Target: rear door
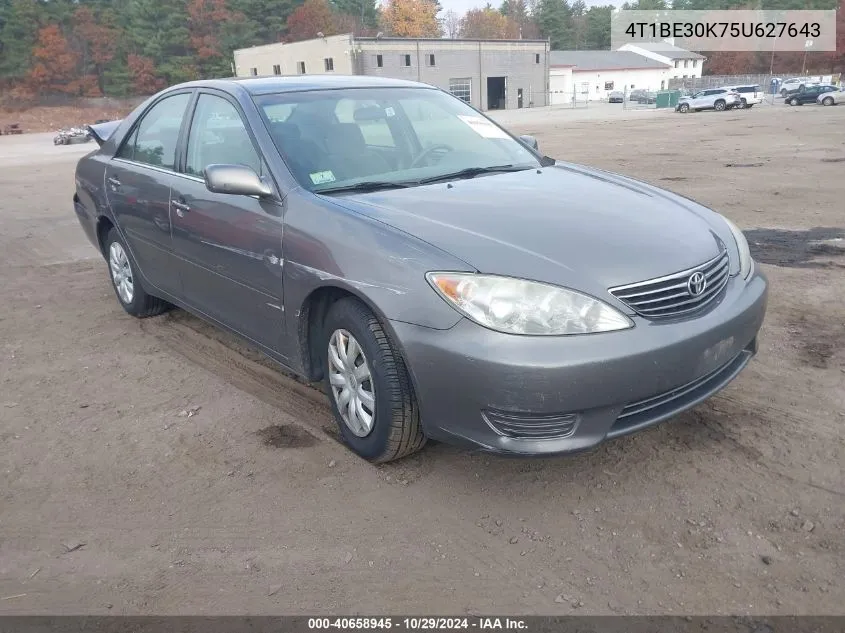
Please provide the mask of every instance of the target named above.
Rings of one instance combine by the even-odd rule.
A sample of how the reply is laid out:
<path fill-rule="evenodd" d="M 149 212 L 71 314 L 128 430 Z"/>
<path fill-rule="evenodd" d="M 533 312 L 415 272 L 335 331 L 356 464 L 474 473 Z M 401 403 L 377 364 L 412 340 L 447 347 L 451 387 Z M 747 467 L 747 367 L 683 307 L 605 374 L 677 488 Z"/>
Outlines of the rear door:
<path fill-rule="evenodd" d="M 143 277 L 156 288 L 177 296 L 180 292 L 180 282 L 174 266 L 170 210 L 170 188 L 175 178 L 178 142 L 192 91 L 166 95 L 144 113 L 106 168 L 105 179 L 106 194 L 111 210 Z"/>
<path fill-rule="evenodd" d="M 272 350 L 279 350 L 284 324 L 282 302 L 282 205 L 280 201 L 249 196 L 213 193 L 207 189 L 202 172 L 209 164 L 237 164 L 249 166 L 260 175 L 268 172 L 238 105 L 225 94 L 200 90 L 192 118 L 188 126 L 183 174 L 174 181 L 171 191 L 174 248 L 187 302 L 194 308 L 255 342 Z"/>

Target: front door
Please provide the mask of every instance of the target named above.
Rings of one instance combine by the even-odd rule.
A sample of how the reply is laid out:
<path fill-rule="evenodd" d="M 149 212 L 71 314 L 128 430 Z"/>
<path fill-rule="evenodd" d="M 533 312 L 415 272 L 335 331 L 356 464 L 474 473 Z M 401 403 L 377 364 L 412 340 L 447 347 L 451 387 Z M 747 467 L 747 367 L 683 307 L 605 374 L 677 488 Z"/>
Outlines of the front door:
<path fill-rule="evenodd" d="M 180 290 L 179 277 L 175 270 L 171 236 L 170 189 L 175 178 L 176 152 L 180 130 L 192 93 L 185 92 L 166 97 L 155 104 L 144 114 L 130 135 L 107 166 L 105 176 L 105 190 L 110 207 L 144 279 L 157 288 L 177 296 Z"/>
<path fill-rule="evenodd" d="M 223 95 L 202 92 L 198 98 L 188 134 L 184 175 L 176 179 L 171 189 L 171 206 L 174 246 L 186 301 L 196 309 L 270 350 L 279 350 L 284 324 L 282 298 L 282 208 L 280 202 L 249 196 L 213 193 L 207 189 L 202 175 L 205 167 L 211 164 L 245 164 L 260 174 L 266 170 L 238 109 Z"/>

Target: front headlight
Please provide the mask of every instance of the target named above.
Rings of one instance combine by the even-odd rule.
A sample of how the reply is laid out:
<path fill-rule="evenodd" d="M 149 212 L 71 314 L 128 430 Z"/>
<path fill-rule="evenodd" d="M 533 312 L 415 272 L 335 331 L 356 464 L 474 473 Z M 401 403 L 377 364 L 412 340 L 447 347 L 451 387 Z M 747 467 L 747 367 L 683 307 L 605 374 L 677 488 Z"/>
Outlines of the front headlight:
<path fill-rule="evenodd" d="M 542 283 L 500 276 L 467 273 L 431 272 L 426 275 L 427 280 L 442 297 L 463 315 L 480 325 L 502 333 L 528 335 L 566 335 L 605 332 L 633 328 L 633 322 L 614 308 L 596 299 L 575 291 Z"/>
<path fill-rule="evenodd" d="M 724 216 L 722 216 L 732 233 L 739 253 L 740 277 L 745 280 L 750 276 L 754 269 L 754 263 L 747 240 L 742 232 L 734 223 Z"/>

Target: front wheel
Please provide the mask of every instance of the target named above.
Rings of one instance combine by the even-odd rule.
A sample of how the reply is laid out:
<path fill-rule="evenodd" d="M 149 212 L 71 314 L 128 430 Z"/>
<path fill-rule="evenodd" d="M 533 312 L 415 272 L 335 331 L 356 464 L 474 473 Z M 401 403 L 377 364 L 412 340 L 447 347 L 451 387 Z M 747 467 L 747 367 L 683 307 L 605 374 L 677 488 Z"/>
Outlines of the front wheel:
<path fill-rule="evenodd" d="M 742 98 L 738 107 L 741 109 L 745 109 L 749 107 L 750 107 L 747 102 L 746 99 Z"/>
<path fill-rule="evenodd" d="M 680 105 L 678 109 L 680 113 L 685 113 L 689 112 L 690 108 L 691 107 L 687 104 L 685 103 Z"/>
<path fill-rule="evenodd" d="M 346 298 L 333 304 L 326 317 L 323 330 L 325 337 L 322 347 L 326 360 L 324 380 L 334 416 L 344 441 L 358 455 L 374 463 L 382 463 L 395 460 L 420 450 L 426 442 L 420 422 L 418 406 L 408 371 L 400 352 L 390 339 L 379 321 L 367 307 L 356 299 Z"/>
<path fill-rule="evenodd" d="M 111 228 L 106 238 L 105 247 L 105 254 L 109 267 L 110 275 L 117 298 L 121 305 L 128 314 L 140 318 L 144 318 L 159 315 L 170 308 L 168 303 L 156 297 L 151 296 L 143 289 L 137 274 L 137 267 L 128 250 L 116 229 Z"/>
<path fill-rule="evenodd" d="M 726 108 L 726 102 L 723 100 L 717 100 L 714 105 L 714 109 L 717 111 L 724 111 Z"/>
<path fill-rule="evenodd" d="M 825 106 L 830 106 L 834 105 L 834 99 L 831 97 L 827 97 L 822 100 L 822 104 Z"/>
<path fill-rule="evenodd" d="M 800 102 L 799 101 L 797 98 L 792 98 L 790 101 L 790 105 L 794 106 L 798 106 Z"/>

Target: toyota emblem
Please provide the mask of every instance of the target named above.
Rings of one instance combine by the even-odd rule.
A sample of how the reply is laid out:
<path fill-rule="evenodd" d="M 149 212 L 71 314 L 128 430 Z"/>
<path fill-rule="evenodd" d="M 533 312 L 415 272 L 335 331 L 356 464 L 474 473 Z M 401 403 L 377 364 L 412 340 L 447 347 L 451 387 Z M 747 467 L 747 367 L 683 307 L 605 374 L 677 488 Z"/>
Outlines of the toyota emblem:
<path fill-rule="evenodd" d="M 688 279 L 687 286 L 688 293 L 693 297 L 698 297 L 705 291 L 707 284 L 705 274 L 699 271 L 692 274 Z"/>

